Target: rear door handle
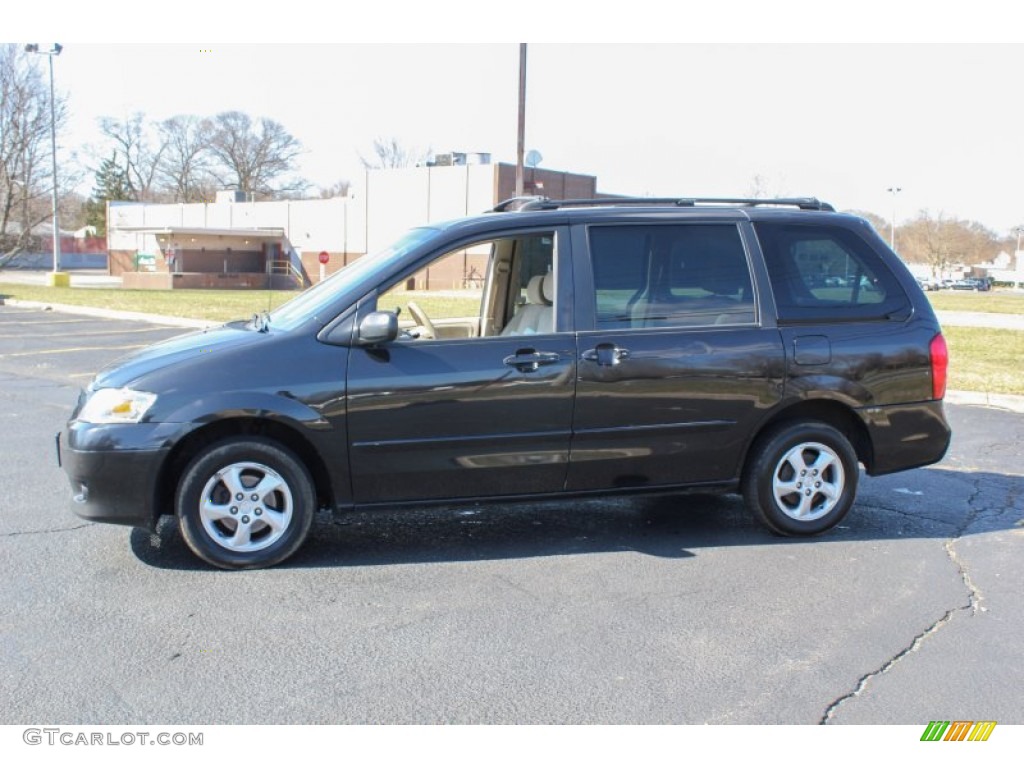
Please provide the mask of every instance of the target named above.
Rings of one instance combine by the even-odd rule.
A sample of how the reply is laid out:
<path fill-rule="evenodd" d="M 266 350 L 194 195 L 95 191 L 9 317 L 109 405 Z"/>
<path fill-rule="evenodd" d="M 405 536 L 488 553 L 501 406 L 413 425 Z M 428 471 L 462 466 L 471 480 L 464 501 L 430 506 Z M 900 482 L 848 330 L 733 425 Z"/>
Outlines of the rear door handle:
<path fill-rule="evenodd" d="M 508 366 L 514 367 L 521 372 L 529 372 L 536 371 L 542 365 L 547 365 L 555 363 L 561 359 L 559 353 L 538 351 L 531 349 L 520 349 L 513 355 L 508 356 L 504 358 L 503 363 Z"/>
<path fill-rule="evenodd" d="M 582 358 L 588 361 L 595 362 L 599 365 L 604 366 L 612 366 L 617 365 L 620 361 L 629 357 L 630 353 L 628 349 L 622 348 L 612 343 L 603 343 L 597 345 L 594 349 L 588 350 L 582 353 Z"/>

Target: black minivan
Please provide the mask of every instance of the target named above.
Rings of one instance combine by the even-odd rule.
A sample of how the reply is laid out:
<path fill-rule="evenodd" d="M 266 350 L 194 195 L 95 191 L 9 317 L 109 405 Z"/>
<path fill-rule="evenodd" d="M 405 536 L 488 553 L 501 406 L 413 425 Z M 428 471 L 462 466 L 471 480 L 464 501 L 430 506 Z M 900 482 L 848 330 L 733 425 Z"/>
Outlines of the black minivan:
<path fill-rule="evenodd" d="M 317 512 L 462 500 L 503 500 L 700 489 L 742 493 L 753 515 L 779 535 L 814 535 L 837 525 L 854 502 L 860 466 L 873 475 L 936 463 L 946 452 L 951 433 L 942 410 L 948 354 L 935 314 L 911 274 L 866 222 L 810 198 L 778 200 L 631 199 L 558 201 L 530 198 L 508 201 L 487 214 L 413 229 L 383 252 L 367 255 L 268 314 L 172 339 L 125 358 L 96 376 L 81 398 L 59 443 L 77 514 L 89 520 L 152 527 L 161 515 L 177 515 L 183 538 L 199 557 L 222 568 L 255 568 L 281 563 L 302 545 Z M 455 286 L 436 287 L 442 274 L 469 276 Z"/>

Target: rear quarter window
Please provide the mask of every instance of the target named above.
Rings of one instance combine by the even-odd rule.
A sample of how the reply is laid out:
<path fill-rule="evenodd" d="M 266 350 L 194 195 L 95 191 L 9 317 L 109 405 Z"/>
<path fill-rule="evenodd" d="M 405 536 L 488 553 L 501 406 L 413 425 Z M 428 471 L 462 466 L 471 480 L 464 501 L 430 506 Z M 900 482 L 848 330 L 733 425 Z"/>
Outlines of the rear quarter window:
<path fill-rule="evenodd" d="M 879 254 L 855 232 L 839 226 L 810 225 L 758 222 L 754 226 L 765 257 L 780 322 L 822 322 L 889 319 L 909 309 L 909 300 L 892 271 Z"/>

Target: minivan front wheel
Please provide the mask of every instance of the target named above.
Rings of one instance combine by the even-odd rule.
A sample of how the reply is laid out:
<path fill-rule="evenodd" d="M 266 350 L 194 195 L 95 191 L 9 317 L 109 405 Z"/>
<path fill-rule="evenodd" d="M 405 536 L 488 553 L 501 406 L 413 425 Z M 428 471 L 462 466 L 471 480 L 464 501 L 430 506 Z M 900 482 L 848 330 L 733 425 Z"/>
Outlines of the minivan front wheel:
<path fill-rule="evenodd" d="M 854 501 L 859 473 L 856 454 L 848 439 L 835 428 L 820 422 L 784 424 L 762 437 L 755 446 L 744 477 L 743 492 L 748 508 L 768 528 L 783 535 L 804 536 L 819 534 L 833 527 L 843 519 Z"/>
<path fill-rule="evenodd" d="M 182 536 L 194 554 L 214 565 L 226 569 L 259 568 L 277 564 L 290 556 L 302 545 L 311 527 L 315 509 L 315 493 L 308 470 L 289 450 L 274 442 L 260 438 L 232 438 L 212 445 L 194 457 L 183 474 L 177 490 L 176 507 Z"/>

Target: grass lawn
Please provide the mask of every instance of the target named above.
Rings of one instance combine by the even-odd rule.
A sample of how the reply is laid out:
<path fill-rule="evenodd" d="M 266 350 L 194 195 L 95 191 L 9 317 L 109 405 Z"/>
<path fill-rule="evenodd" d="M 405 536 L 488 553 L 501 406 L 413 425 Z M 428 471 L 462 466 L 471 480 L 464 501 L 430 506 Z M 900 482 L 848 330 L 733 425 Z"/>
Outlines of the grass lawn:
<path fill-rule="evenodd" d="M 294 291 L 218 290 L 129 290 L 118 288 L 66 288 L 0 283 L 0 295 L 16 299 L 148 313 L 221 322 L 250 317 L 253 313 L 278 306 L 298 294 Z"/>
<path fill-rule="evenodd" d="M 378 298 L 378 309 L 387 310 L 401 308 L 401 320 L 408 320 L 411 314 L 408 310 L 408 303 L 413 300 L 427 315 L 429 319 L 479 317 L 481 301 L 480 291 L 473 292 L 461 291 L 392 291 Z"/>
<path fill-rule="evenodd" d="M 943 333 L 949 348 L 950 358 L 948 387 L 953 389 L 1024 395 L 1024 331 L 981 328 L 943 327 Z"/>
<path fill-rule="evenodd" d="M 946 290 L 929 292 L 925 294 L 935 310 L 941 310 L 987 312 L 1013 314 L 1024 314 L 1024 292 L 997 289 L 989 292 L 962 291 Z"/>
<path fill-rule="evenodd" d="M 254 312 L 277 307 L 299 294 L 295 291 L 235 290 L 130 290 L 118 288 L 65 288 L 5 283 L 0 283 L 0 295 L 15 299 L 111 309 L 223 322 L 250 317 Z M 436 292 L 412 291 L 397 293 L 395 304 L 404 306 L 409 299 L 414 299 L 429 316 L 441 318 L 479 315 L 480 296 L 462 295 L 458 292 Z"/>

